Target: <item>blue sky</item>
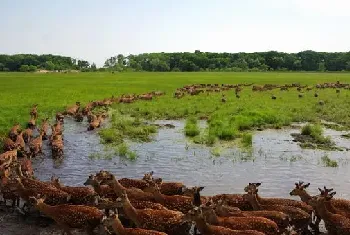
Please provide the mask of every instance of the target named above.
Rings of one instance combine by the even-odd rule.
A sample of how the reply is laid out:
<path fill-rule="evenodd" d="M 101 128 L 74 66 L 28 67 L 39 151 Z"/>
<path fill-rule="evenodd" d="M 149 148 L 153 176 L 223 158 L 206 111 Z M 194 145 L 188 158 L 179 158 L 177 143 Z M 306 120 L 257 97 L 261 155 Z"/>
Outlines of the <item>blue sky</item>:
<path fill-rule="evenodd" d="M 45 53 L 60 54 L 88 60 L 102 66 L 106 58 L 120 53 L 125 54 L 136 54 L 144 52 L 159 52 L 192 51 L 196 50 L 218 52 L 249 52 L 275 50 L 287 52 L 296 52 L 308 49 L 319 51 L 350 51 L 350 0 L 344 0 L 123 0 L 61 0 L 57 1 L 43 0 L 0 0 L 0 54 L 31 53 L 41 54 Z"/>

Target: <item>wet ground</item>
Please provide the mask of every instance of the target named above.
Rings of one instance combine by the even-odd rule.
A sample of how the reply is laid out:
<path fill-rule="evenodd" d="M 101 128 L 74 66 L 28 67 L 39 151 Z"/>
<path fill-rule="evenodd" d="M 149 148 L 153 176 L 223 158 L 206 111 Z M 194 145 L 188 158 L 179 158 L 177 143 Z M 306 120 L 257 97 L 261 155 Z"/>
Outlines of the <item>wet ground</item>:
<path fill-rule="evenodd" d="M 262 196 L 269 196 L 290 198 L 289 193 L 294 188 L 294 183 L 300 180 L 311 183 L 309 190 L 312 195 L 318 193 L 317 188 L 325 185 L 334 188 L 337 192 L 337 196 L 350 199 L 350 168 L 348 164 L 350 157 L 350 151 L 329 151 L 301 149 L 298 143 L 293 142 L 293 137 L 289 134 L 301 132 L 297 127 L 279 130 L 267 130 L 254 133 L 252 150 L 246 151 L 232 148 L 228 149 L 221 149 L 219 157 L 212 155 L 212 149 L 198 145 L 192 144 L 184 138 L 183 131 L 184 123 L 180 121 L 161 121 L 157 123 L 170 123 L 175 125 L 175 129 L 167 128 L 160 128 L 153 141 L 148 143 L 131 143 L 131 149 L 137 152 L 138 158 L 134 162 L 105 152 L 105 147 L 100 144 L 98 135 L 94 132 L 86 132 L 86 123 L 76 123 L 70 120 L 65 120 L 64 142 L 65 159 L 61 162 L 53 162 L 49 147 L 45 146 L 45 156 L 34 159 L 35 175 L 42 180 L 49 180 L 52 175 L 60 177 L 63 183 L 69 185 L 83 185 L 89 174 L 93 174 L 102 169 L 110 171 L 119 177 L 141 178 L 145 172 L 153 170 L 156 177 L 161 177 L 165 180 L 180 181 L 190 186 L 200 185 L 206 187 L 202 195 L 210 195 L 222 193 L 243 193 L 244 186 L 250 182 L 263 182 L 260 190 Z M 0 213 L 0 231 L 6 226 L 6 233 L 0 234 L 59 234 L 52 225 L 45 229 L 4 213 Z M 330 130 L 326 129 L 324 134 L 331 136 L 339 147 L 350 148 L 350 140 L 340 136 L 346 132 Z M 321 157 L 326 155 L 340 164 L 336 169 L 322 166 Z M 101 156 L 98 158 L 92 157 L 97 155 Z M 33 228 L 35 233 L 30 232 Z M 105 160 L 104 156 L 108 156 Z"/>

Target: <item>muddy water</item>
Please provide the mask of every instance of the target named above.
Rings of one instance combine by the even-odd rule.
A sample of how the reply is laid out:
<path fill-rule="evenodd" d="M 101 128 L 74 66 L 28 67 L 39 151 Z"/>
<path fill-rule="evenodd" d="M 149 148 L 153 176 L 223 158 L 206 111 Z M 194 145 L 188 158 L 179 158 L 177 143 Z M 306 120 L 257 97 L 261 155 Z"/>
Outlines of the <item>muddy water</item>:
<path fill-rule="evenodd" d="M 102 169 L 109 170 L 119 177 L 141 178 L 145 172 L 153 170 L 156 176 L 161 177 L 165 180 L 181 181 L 188 185 L 201 185 L 206 187 L 202 195 L 211 195 L 221 193 L 242 193 L 244 186 L 249 182 L 262 182 L 261 194 L 266 196 L 287 197 L 295 182 L 301 180 L 311 183 L 310 192 L 315 194 L 318 192 L 317 187 L 327 186 L 335 188 L 337 195 L 346 198 L 350 198 L 350 167 L 348 163 L 350 152 L 342 151 L 303 150 L 293 140 L 291 133 L 300 132 L 300 129 L 267 130 L 255 133 L 253 139 L 253 147 L 251 151 L 245 152 L 238 149 L 230 149 L 222 150 L 220 157 L 212 156 L 210 148 L 188 143 L 182 132 L 185 123 L 178 121 L 158 121 L 162 124 L 169 123 L 176 125 L 174 129 L 160 129 L 153 142 L 147 143 L 130 143 L 131 149 L 137 152 L 138 157 L 136 161 L 129 161 L 110 153 L 105 154 L 105 147 L 101 145 L 97 134 L 93 132 L 86 132 L 86 126 L 66 119 L 64 136 L 65 148 L 65 160 L 61 163 L 54 163 L 50 157 L 49 147 L 45 150 L 47 156 L 36 159 L 34 161 L 36 175 L 43 180 L 49 180 L 52 175 L 59 176 L 66 185 L 82 185 L 88 176 Z M 350 141 L 340 137 L 343 132 L 326 130 L 325 134 L 331 136 L 338 146 L 350 148 Z M 321 157 L 326 154 L 332 159 L 337 159 L 340 167 L 336 168 L 323 167 Z M 103 156 L 98 159 L 90 158 L 97 153 Z M 103 155 L 109 155 L 109 159 L 104 159 Z"/>

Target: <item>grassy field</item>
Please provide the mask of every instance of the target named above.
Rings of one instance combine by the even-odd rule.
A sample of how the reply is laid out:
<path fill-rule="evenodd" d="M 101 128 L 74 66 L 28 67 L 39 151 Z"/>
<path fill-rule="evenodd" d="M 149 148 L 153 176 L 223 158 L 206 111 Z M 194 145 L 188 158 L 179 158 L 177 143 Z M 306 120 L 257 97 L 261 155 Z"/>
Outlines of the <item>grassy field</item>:
<path fill-rule="evenodd" d="M 0 135 L 4 135 L 15 122 L 19 122 L 24 125 L 29 119 L 29 112 L 31 105 L 38 103 L 39 118 L 52 117 L 56 111 L 64 110 L 66 106 L 72 104 L 76 101 L 80 101 L 84 104 L 91 100 L 129 93 L 142 93 L 157 90 L 165 91 L 166 95 L 150 101 L 141 101 L 131 104 L 115 104 L 122 114 L 151 119 L 168 119 L 209 117 L 209 129 L 197 137 L 198 141 L 212 141 L 211 138 L 216 137 L 220 139 L 234 139 L 240 132 L 256 127 L 270 126 L 275 127 L 286 125 L 293 121 L 316 121 L 322 119 L 339 123 L 350 126 L 350 90 L 342 90 L 339 95 L 332 89 L 320 90 L 318 99 L 314 97 L 314 91 L 306 92 L 303 98 L 298 98 L 299 92 L 294 89 L 287 91 L 278 90 L 263 92 L 252 92 L 250 87 L 243 88 L 240 100 L 236 98 L 233 90 L 225 92 L 227 97 L 227 103 L 221 103 L 221 94 L 201 94 L 197 96 L 186 96 L 181 99 L 174 99 L 173 94 L 176 88 L 195 83 L 227 83 L 231 84 L 242 83 L 266 84 L 267 83 L 282 84 L 298 82 L 302 84 L 314 85 L 318 83 L 340 81 L 344 83 L 350 83 L 350 74 L 342 73 L 114 73 L 39 74 L 33 73 L 0 73 Z M 199 134 L 194 124 L 190 124 L 188 131 L 192 135 Z M 326 103 L 322 106 L 318 104 L 321 99 Z M 272 94 L 276 96 L 276 100 L 271 99 Z"/>

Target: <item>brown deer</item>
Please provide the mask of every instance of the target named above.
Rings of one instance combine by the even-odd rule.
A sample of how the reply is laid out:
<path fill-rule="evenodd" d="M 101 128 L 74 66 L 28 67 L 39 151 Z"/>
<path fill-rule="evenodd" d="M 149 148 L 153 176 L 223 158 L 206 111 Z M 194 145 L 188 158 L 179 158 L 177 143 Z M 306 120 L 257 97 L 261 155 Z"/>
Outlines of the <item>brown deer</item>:
<path fill-rule="evenodd" d="M 107 185 L 101 185 L 100 183 L 94 175 L 90 175 L 84 184 L 86 186 L 90 185 L 91 186 L 95 189 L 94 190 L 99 196 L 104 197 L 116 199 L 118 197 L 115 193 L 112 187 L 111 187 Z"/>
<path fill-rule="evenodd" d="M 168 210 L 138 209 L 134 208 L 128 198 L 127 193 L 122 193 L 120 198 L 118 200 L 126 215 L 133 223 L 135 223 L 136 227 L 141 228 L 155 230 L 171 235 L 188 234 L 188 233 L 192 224 L 187 221 L 183 221 L 184 217 L 184 214 L 180 212 Z"/>
<path fill-rule="evenodd" d="M 70 230 L 73 228 L 77 228 L 81 229 L 82 228 L 86 229 L 88 234 L 94 234 L 93 230 L 101 224 L 104 215 L 101 211 L 94 207 L 87 206 L 81 205 L 63 205 L 51 206 L 45 203 L 45 197 L 41 198 L 31 197 L 30 200 L 38 210 L 54 220 L 62 229 L 66 233 L 69 235 L 73 235 Z"/>
<path fill-rule="evenodd" d="M 334 214 L 327 210 L 327 208 L 325 204 L 327 200 L 331 200 L 333 196 L 333 193 L 330 194 L 326 196 L 320 196 L 312 197 L 309 201 L 310 205 L 314 206 L 316 208 L 317 212 L 325 222 L 326 227 L 328 231 L 328 234 L 333 235 L 343 235 L 350 234 L 350 220 L 344 216 L 339 214 Z"/>
<path fill-rule="evenodd" d="M 87 130 L 89 131 L 99 128 L 101 124 L 101 115 L 97 115 L 96 117 L 95 115 L 89 124 L 89 126 Z"/>
<path fill-rule="evenodd" d="M 250 217 L 220 217 L 216 215 L 213 204 L 208 203 L 205 205 L 201 206 L 204 217 L 207 223 L 214 225 L 226 227 L 235 230 L 254 230 L 258 231 L 263 232 L 268 235 L 272 235 L 279 234 L 279 229 L 276 223 L 266 218 L 249 216 Z"/>
<path fill-rule="evenodd" d="M 280 211 L 288 215 L 291 219 L 290 224 L 295 226 L 296 229 L 303 231 L 307 231 L 309 223 L 311 222 L 311 218 L 309 214 L 302 210 L 296 207 L 283 205 L 275 204 L 268 204 L 270 205 L 261 204 L 258 200 L 256 195 L 257 191 L 253 189 L 250 189 L 246 188 L 245 190 L 247 193 L 243 195 L 244 199 L 248 201 L 252 206 L 254 210 Z"/>
<path fill-rule="evenodd" d="M 28 128 L 24 130 L 23 133 L 23 138 L 25 142 L 25 143 L 29 143 L 33 135 L 33 130 L 29 128 Z"/>
<path fill-rule="evenodd" d="M 58 114 L 57 112 L 55 118 L 56 116 L 56 122 L 58 122 L 63 123 L 64 121 L 64 115 L 62 113 L 58 112 Z"/>
<path fill-rule="evenodd" d="M 156 184 L 158 184 L 160 191 L 162 194 L 171 196 L 172 195 L 183 195 L 184 191 L 185 188 L 186 190 L 186 186 L 182 183 L 178 182 L 165 182 L 161 179 L 163 178 L 157 178 L 153 179 L 153 176 L 152 178 Z M 145 181 L 145 178 L 144 179 Z"/>
<path fill-rule="evenodd" d="M 40 135 L 37 137 L 31 140 L 30 144 L 29 142 L 29 146 L 30 152 L 32 157 L 37 156 L 39 154 L 43 154 L 42 149 L 43 138 L 44 132 L 42 131 L 40 131 Z"/>
<path fill-rule="evenodd" d="M 5 138 L 5 140 L 3 142 L 3 150 L 6 151 L 10 151 L 16 148 L 16 145 L 14 141 L 10 138 Z"/>
<path fill-rule="evenodd" d="M 6 168 L 1 170 L 0 185 L 0 191 L 2 195 L 5 205 L 7 205 L 7 200 L 13 201 L 12 202 L 12 207 L 19 206 L 20 202 L 20 198 L 18 194 L 14 188 L 16 187 L 16 182 L 12 180 L 9 177 L 10 173 L 10 168 Z"/>
<path fill-rule="evenodd" d="M 76 102 L 76 104 L 72 106 L 67 108 L 65 112 L 65 114 L 73 116 L 74 115 L 79 111 L 80 107 L 80 102 Z"/>
<path fill-rule="evenodd" d="M 65 186 L 61 183 L 59 178 L 52 177 L 51 180 L 53 185 L 59 189 L 67 193 L 71 196 L 70 200 L 73 204 L 80 205 L 92 205 L 95 201 L 95 200 L 97 193 L 93 190 L 87 187 L 77 187 Z"/>
<path fill-rule="evenodd" d="M 264 235 L 264 233 L 253 230 L 234 230 L 220 226 L 212 225 L 208 224 L 205 219 L 200 208 L 194 208 L 194 209 L 188 212 L 184 217 L 184 221 L 194 221 L 196 225 L 196 226 L 202 235 Z"/>
<path fill-rule="evenodd" d="M 31 117 L 27 124 L 27 128 L 29 128 L 34 129 L 36 126 L 36 118 L 32 116 Z"/>
<path fill-rule="evenodd" d="M 47 138 L 47 134 L 50 126 L 49 121 L 48 123 L 49 118 L 45 118 L 47 119 L 42 119 L 41 128 L 40 130 L 43 131 L 44 135 L 43 136 L 43 140 L 46 140 Z"/>
<path fill-rule="evenodd" d="M 300 183 L 295 183 L 295 187 L 290 193 L 291 196 L 299 196 L 301 200 L 302 201 L 307 204 L 310 205 L 309 201 L 312 199 L 312 198 L 306 190 L 310 185 L 310 183 L 304 184 L 304 182 L 300 181 L 298 182 Z M 315 215 L 316 219 L 315 220 L 315 224 L 314 228 L 318 230 L 321 219 L 319 215 L 318 215 L 315 207 L 312 208 L 315 210 Z"/>
<path fill-rule="evenodd" d="M 116 179 L 114 175 L 111 175 L 111 179 L 106 182 L 108 184 L 112 187 L 115 193 L 115 194 L 119 196 L 125 192 L 126 192 L 131 200 L 146 201 L 156 202 L 156 201 L 152 193 L 142 191 L 142 190 L 135 188 L 126 188 L 120 184 L 118 180 Z"/>
<path fill-rule="evenodd" d="M 25 148 L 25 142 L 23 136 L 23 132 L 22 132 L 18 135 L 17 136 L 15 143 L 16 147 L 19 151 L 24 152 Z"/>
<path fill-rule="evenodd" d="M 344 216 L 350 219 L 350 212 L 346 203 L 346 200 L 342 200 L 343 206 L 342 208 L 340 203 L 340 206 L 338 203 L 337 207 L 333 205 L 333 196 L 337 193 L 333 192 L 332 195 L 332 200 L 326 200 L 325 203 L 327 210 L 334 214 L 339 214 Z M 327 189 L 324 185 L 324 190 L 323 190 L 319 188 L 320 194 L 321 192 L 320 196 L 326 197 L 334 190 L 332 189 Z M 335 201 L 334 204 L 336 203 Z"/>
<path fill-rule="evenodd" d="M 17 135 L 21 132 L 21 128 L 19 123 L 16 123 L 11 129 L 9 133 L 9 138 L 14 141 L 16 141 Z"/>
<path fill-rule="evenodd" d="M 8 162 L 6 163 L 11 164 L 13 162 L 17 161 L 17 149 L 13 149 L 15 150 L 8 151 L 1 154 L 0 155 L 0 164 L 4 163 L 2 162 Z"/>
<path fill-rule="evenodd" d="M 120 235 L 168 235 L 165 233 L 153 230 L 149 230 L 138 228 L 124 228 L 124 226 L 120 220 L 118 216 L 118 214 L 112 214 L 108 219 L 104 220 L 104 223 L 103 223 L 105 227 L 112 227 L 115 234 Z"/>
<path fill-rule="evenodd" d="M 160 190 L 157 184 L 153 182 L 150 182 L 150 186 L 147 190 L 147 191 L 152 193 L 156 201 L 157 202 L 163 205 L 169 209 L 179 211 L 183 213 L 186 213 L 193 208 L 193 199 L 190 197 L 180 195 L 176 195 L 170 196 L 161 194 Z"/>
<path fill-rule="evenodd" d="M 239 208 L 235 207 L 231 207 L 227 205 L 222 201 L 218 201 L 214 206 L 215 211 L 216 215 L 220 216 L 221 217 L 263 217 L 271 220 L 275 222 L 279 228 L 280 232 L 282 232 L 286 230 L 289 225 L 289 219 L 290 219 L 288 215 L 282 212 L 276 211 L 241 211 Z"/>
<path fill-rule="evenodd" d="M 51 138 L 52 139 L 51 142 L 52 157 L 55 159 L 57 159 L 62 158 L 64 154 L 63 149 L 64 146 L 63 141 L 62 135 L 52 135 Z"/>
<path fill-rule="evenodd" d="M 260 204 L 265 205 L 277 205 L 275 204 L 290 206 L 296 207 L 301 209 L 310 214 L 312 213 L 313 209 L 312 207 L 303 202 L 298 201 L 289 199 L 281 198 L 264 198 L 260 197 L 257 193 L 258 192 L 257 190 L 261 183 L 248 183 L 250 184 L 246 187 L 249 188 L 256 192 L 257 198 Z"/>
<path fill-rule="evenodd" d="M 141 180 L 137 179 L 123 178 L 118 180 L 118 181 L 123 187 L 128 188 L 137 188 L 142 190 L 148 187 L 149 187 L 149 185 L 147 181 L 143 179 Z M 112 179 L 111 178 L 111 173 L 107 171 L 102 170 L 96 174 L 96 179 L 101 182 Z M 148 177 L 148 179 L 151 179 L 151 177 Z M 147 175 L 146 173 L 145 175 Z"/>
<path fill-rule="evenodd" d="M 38 104 L 34 104 L 31 109 L 30 111 L 30 115 L 36 119 L 37 119 L 38 115 L 38 111 L 37 110 Z"/>
<path fill-rule="evenodd" d="M 34 173 L 32 165 L 31 159 L 26 156 L 28 155 L 26 155 L 22 158 L 18 159 L 18 163 L 20 164 L 22 173 L 25 176 L 31 178 L 34 176 Z"/>

